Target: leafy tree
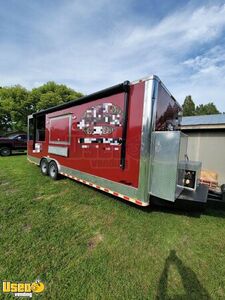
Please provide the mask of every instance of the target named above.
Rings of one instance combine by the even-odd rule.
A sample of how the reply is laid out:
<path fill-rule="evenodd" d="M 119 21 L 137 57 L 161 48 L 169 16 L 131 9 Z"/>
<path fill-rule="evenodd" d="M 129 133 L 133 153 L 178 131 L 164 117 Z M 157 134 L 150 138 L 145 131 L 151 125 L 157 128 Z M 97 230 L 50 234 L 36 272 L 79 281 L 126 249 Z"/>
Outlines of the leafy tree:
<path fill-rule="evenodd" d="M 81 93 L 77 92 L 63 84 L 57 84 L 54 82 L 47 82 L 47 83 L 37 88 L 35 88 L 30 91 L 19 85 L 14 86 L 10 87 L 0 87 L 0 133 L 10 130 L 26 130 L 27 118 L 28 115 L 38 110 L 44 109 L 66 102 L 79 98 L 83 95 Z"/>
<path fill-rule="evenodd" d="M 43 94 L 40 94 L 40 99 L 38 103 L 37 104 L 37 110 L 39 110 L 49 108 L 57 105 L 63 103 L 63 101 L 61 97 L 57 94 L 51 91 L 48 92 Z"/>
<path fill-rule="evenodd" d="M 15 85 L 17 86 L 9 87 L 4 87 L 0 89 L 0 124 L 1 130 L 24 130 L 26 126 L 26 121 L 28 113 L 29 115 L 29 110 L 27 106 L 28 92 L 27 90 L 19 85 Z"/>
<path fill-rule="evenodd" d="M 30 101 L 33 106 L 34 104 L 34 108 L 38 110 L 45 109 L 59 104 L 80 98 L 82 94 L 73 90 L 73 89 L 69 88 L 65 85 L 61 84 L 57 84 L 51 81 L 37 88 L 32 89 L 31 93 L 30 94 Z"/>
<path fill-rule="evenodd" d="M 187 95 L 182 106 L 183 108 L 183 115 L 186 116 L 191 116 L 195 115 L 195 105 L 194 101 L 193 101 L 191 96 L 189 95 L 188 97 Z"/>
<path fill-rule="evenodd" d="M 184 116 L 205 115 L 218 114 L 220 113 L 214 103 L 212 102 L 209 103 L 204 105 L 205 104 L 201 104 L 197 106 L 196 107 L 194 102 L 191 97 L 190 95 L 186 97 L 182 106 L 183 108 L 183 114 Z"/>
<path fill-rule="evenodd" d="M 10 128 L 11 118 L 9 113 L 3 108 L 1 102 L 0 104 L 0 135 L 2 134 Z"/>
<path fill-rule="evenodd" d="M 218 114 L 220 113 L 216 107 L 214 103 L 210 102 L 211 103 L 205 104 L 206 105 L 201 104 L 196 107 L 196 115 L 205 115 Z"/>

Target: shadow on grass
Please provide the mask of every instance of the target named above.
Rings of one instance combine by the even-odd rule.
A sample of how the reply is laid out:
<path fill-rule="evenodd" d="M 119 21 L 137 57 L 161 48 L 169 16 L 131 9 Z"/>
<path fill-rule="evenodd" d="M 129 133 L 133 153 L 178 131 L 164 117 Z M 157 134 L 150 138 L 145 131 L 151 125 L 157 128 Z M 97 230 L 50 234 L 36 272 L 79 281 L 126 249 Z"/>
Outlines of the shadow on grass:
<path fill-rule="evenodd" d="M 181 215 L 193 218 L 199 218 L 203 215 L 205 215 L 217 218 L 225 218 L 225 210 L 224 208 L 216 207 L 212 208 L 207 206 L 207 204 L 205 208 L 201 208 L 193 206 L 187 207 L 183 206 L 170 205 L 166 206 L 153 204 L 150 203 L 150 205 L 145 207 L 139 206 L 131 202 L 122 199 L 112 195 L 108 195 L 108 194 L 102 191 L 97 191 L 109 196 L 111 198 L 115 199 L 115 201 L 118 201 L 127 205 L 128 206 L 141 211 L 144 213 L 160 212 L 163 213 L 168 214 L 168 213 L 176 215 Z"/>
<path fill-rule="evenodd" d="M 153 203 L 148 206 L 138 206 L 138 205 L 128 201 L 122 199 L 100 190 L 97 190 L 93 187 L 85 185 L 82 183 L 75 181 L 72 179 L 62 176 L 58 177 L 61 179 L 68 179 L 72 181 L 81 186 L 85 186 L 90 189 L 92 189 L 96 191 L 96 193 L 100 193 L 107 196 L 115 201 L 122 203 L 130 207 L 143 212 L 144 213 L 151 213 L 155 211 L 156 211 L 178 215 L 182 215 L 194 218 L 200 218 L 202 214 L 203 215 L 209 215 L 218 218 L 225 218 L 225 209 L 218 209 L 204 208 L 199 208 L 192 206 L 186 207 L 183 205 L 177 207 L 177 206 L 173 205 L 173 203 L 168 203 L 168 201 L 161 201 L 166 205 L 157 205 Z"/>
<path fill-rule="evenodd" d="M 191 300 L 194 299 L 203 299 L 207 300 L 211 299 L 206 289 L 202 286 L 193 270 L 183 264 L 182 260 L 178 257 L 175 250 L 171 250 L 170 253 L 165 262 L 164 268 L 160 278 L 157 293 L 156 300 L 161 299 L 159 300 L 168 299 L 172 300 L 183 299 Z M 181 277 L 182 283 L 186 294 L 179 295 L 175 295 L 171 297 L 167 296 L 169 270 L 172 265 L 176 267 Z"/>
<path fill-rule="evenodd" d="M 135 204 L 126 202 L 126 204 L 137 209 L 142 211 L 145 213 L 159 212 L 161 213 L 179 215 L 188 217 L 193 218 L 199 218 L 203 215 L 204 215 L 217 218 L 225 218 L 225 209 L 220 207 L 216 208 L 207 207 L 207 205 L 205 209 L 185 208 L 186 207 L 181 208 L 173 207 L 168 207 L 158 206 L 153 204 L 146 207 L 142 207 L 138 206 Z M 124 202 L 121 198 L 121 201 L 119 198 L 119 201 Z"/>

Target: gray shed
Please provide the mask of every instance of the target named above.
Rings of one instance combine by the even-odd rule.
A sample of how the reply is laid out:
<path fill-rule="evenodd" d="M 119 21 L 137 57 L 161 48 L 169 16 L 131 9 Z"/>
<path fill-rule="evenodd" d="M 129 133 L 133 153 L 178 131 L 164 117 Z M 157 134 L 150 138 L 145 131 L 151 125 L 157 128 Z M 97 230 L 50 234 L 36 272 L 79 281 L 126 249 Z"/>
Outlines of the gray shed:
<path fill-rule="evenodd" d="M 217 172 L 219 176 L 218 178 L 219 184 L 225 183 L 225 114 L 218 114 L 216 115 L 207 115 L 199 116 L 183 117 L 181 125 L 181 129 L 184 133 L 188 135 L 188 155 L 190 160 L 197 160 L 202 161 L 202 169 L 206 169 L 211 170 Z"/>

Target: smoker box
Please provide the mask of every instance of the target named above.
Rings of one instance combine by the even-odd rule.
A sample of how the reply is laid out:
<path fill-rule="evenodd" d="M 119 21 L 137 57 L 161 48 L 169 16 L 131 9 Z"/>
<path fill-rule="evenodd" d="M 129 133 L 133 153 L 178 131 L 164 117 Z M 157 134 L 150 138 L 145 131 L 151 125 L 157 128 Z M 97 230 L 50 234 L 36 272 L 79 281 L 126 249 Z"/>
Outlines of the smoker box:
<path fill-rule="evenodd" d="M 186 189 L 194 190 L 195 191 L 200 182 L 200 175 L 202 164 L 200 161 L 186 161 L 185 166 L 185 170 L 184 187 Z"/>
<path fill-rule="evenodd" d="M 187 136 L 179 131 L 158 131 L 152 134 L 151 160 L 150 177 L 150 194 L 159 198 L 174 202 L 183 190 L 183 185 L 185 173 L 185 164 L 187 152 Z"/>

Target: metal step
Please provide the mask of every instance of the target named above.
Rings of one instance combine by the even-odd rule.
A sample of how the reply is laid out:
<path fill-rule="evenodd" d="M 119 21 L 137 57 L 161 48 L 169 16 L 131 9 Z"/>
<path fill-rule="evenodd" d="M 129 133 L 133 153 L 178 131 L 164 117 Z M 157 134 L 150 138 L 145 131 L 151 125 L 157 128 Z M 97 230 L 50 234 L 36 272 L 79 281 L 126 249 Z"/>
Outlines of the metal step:
<path fill-rule="evenodd" d="M 196 188 L 196 190 L 195 191 L 187 189 L 184 189 L 177 199 L 176 198 L 175 204 L 177 207 L 188 210 L 201 211 L 205 209 L 207 204 L 208 188 L 208 186 L 201 184 Z"/>
<path fill-rule="evenodd" d="M 208 187 L 208 186 L 200 184 L 195 191 L 184 189 L 180 195 L 176 200 L 175 202 L 171 202 L 163 200 L 159 198 L 153 197 L 151 201 L 154 205 L 158 206 L 162 206 L 170 208 L 180 209 L 182 210 L 201 211 L 205 209 L 207 203 Z"/>
<path fill-rule="evenodd" d="M 153 205 L 166 207 L 168 208 L 183 209 L 181 210 L 201 211 L 205 209 L 206 208 L 211 208 L 216 209 L 225 210 L 225 185 L 221 193 L 216 193 L 208 190 L 208 186 L 203 184 L 200 184 L 195 191 L 184 189 L 175 202 L 171 202 L 155 197 L 151 197 L 151 202 Z"/>
<path fill-rule="evenodd" d="M 187 201 L 200 204 L 201 205 L 203 205 L 207 203 L 208 191 L 208 186 L 203 184 L 199 184 L 195 191 L 187 189 L 184 189 L 177 199 L 176 202 L 181 201 Z"/>

